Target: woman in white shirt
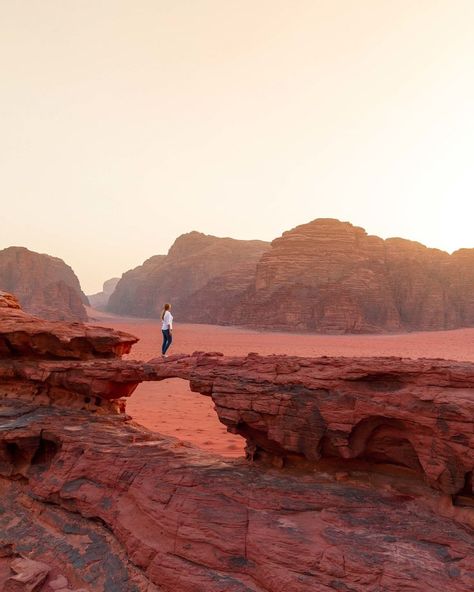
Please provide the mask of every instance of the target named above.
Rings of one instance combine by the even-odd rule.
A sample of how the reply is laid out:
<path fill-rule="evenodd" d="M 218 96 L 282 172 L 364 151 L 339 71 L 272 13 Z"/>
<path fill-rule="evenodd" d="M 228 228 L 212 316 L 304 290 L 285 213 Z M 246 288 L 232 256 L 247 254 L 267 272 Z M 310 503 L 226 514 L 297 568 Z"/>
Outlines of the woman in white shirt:
<path fill-rule="evenodd" d="M 163 337 L 162 352 L 162 356 L 166 358 L 166 353 L 172 342 L 172 329 L 173 317 L 170 311 L 171 307 L 170 303 L 166 303 L 163 308 L 161 316 L 162 322 L 162 331 Z"/>

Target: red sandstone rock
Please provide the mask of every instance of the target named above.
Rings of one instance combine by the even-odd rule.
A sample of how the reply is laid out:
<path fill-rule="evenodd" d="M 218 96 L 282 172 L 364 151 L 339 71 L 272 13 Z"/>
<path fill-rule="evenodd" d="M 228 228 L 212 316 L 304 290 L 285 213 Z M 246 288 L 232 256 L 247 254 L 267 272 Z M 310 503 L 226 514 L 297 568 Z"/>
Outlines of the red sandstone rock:
<path fill-rule="evenodd" d="M 40 590 L 50 571 L 50 567 L 44 563 L 21 557 L 14 560 L 11 564 L 11 568 L 16 574 L 8 579 L 4 585 L 4 592 L 36 592 Z"/>
<path fill-rule="evenodd" d="M 332 219 L 319 219 L 286 232 L 272 243 L 272 248 L 264 254 L 258 264 L 254 285 L 245 295 L 239 308 L 232 311 L 233 322 L 254 326 L 290 330 L 304 330 L 332 333 L 354 333 L 387 331 L 444 329 L 474 325 L 474 314 L 460 312 L 469 293 L 454 289 L 453 285 L 463 277 L 465 270 L 471 269 L 470 259 L 456 258 L 436 249 L 429 249 L 418 243 L 401 239 L 389 239 L 385 241 L 375 236 L 368 236 L 363 229 Z"/>
<path fill-rule="evenodd" d="M 396 470 L 421 478 L 435 488 L 461 498 L 472 496 L 472 480 L 474 443 L 471 423 L 474 416 L 474 365 L 470 363 L 382 358 L 287 358 L 283 356 L 236 358 L 217 358 L 206 356 L 177 356 L 164 362 L 160 359 L 146 363 L 112 361 L 76 362 L 72 361 L 6 362 L 0 363 L 0 383 L 3 387 L 3 396 L 18 397 L 22 391 L 28 398 L 44 404 L 65 404 L 70 407 L 107 412 L 115 408 L 106 402 L 131 395 L 140 381 L 178 377 L 190 381 L 192 390 L 212 396 L 220 420 L 232 431 L 247 438 L 249 456 L 254 460 L 277 460 L 280 464 L 351 469 L 368 468 L 375 471 Z"/>
<path fill-rule="evenodd" d="M 146 363 L 103 359 L 128 351 L 136 340 L 132 336 L 112 331 L 75 325 L 50 324 L 52 329 L 35 319 L 14 308 L 0 308 L 0 341 L 7 356 L 0 364 L 0 383 L 4 397 L 23 398 L 41 404 L 57 404 L 109 413 L 117 408 L 117 404 L 108 403 L 131 395 L 141 381 L 178 377 L 189 380 L 192 390 L 212 397 L 220 420 L 232 431 L 247 438 L 249 455 L 256 460 L 261 456 L 285 462 L 329 463 L 351 467 L 361 463 L 396 466 L 420 475 L 432 486 L 452 495 L 462 495 L 468 490 L 473 468 L 474 367 L 472 363 L 437 360 L 406 360 L 395 358 L 308 358 L 250 355 L 246 358 L 226 358 L 219 355 L 197 353 L 193 356 L 175 356 Z M 32 357 L 32 360 L 12 358 L 12 351 Z M 37 359 L 41 356 L 66 358 L 62 360 Z M 79 363 L 76 358 L 97 358 Z"/>
<path fill-rule="evenodd" d="M 400 316 L 401 327 L 412 330 L 425 330 L 450 329 L 455 327 L 466 326 L 459 314 L 459 305 L 464 295 L 460 294 L 461 300 L 455 298 L 448 277 L 448 272 L 452 259 L 448 254 L 437 249 L 429 249 L 419 243 L 396 238 L 385 240 L 386 264 L 387 271 L 392 289 L 392 296 Z M 474 317 L 466 325 L 474 325 Z"/>
<path fill-rule="evenodd" d="M 137 342 L 137 338 L 126 333 L 107 328 L 90 326 L 77 323 L 64 323 L 41 320 L 21 310 L 18 301 L 11 295 L 0 292 L 0 358 L 14 358 L 19 356 L 30 357 L 82 359 L 90 359 L 96 357 L 108 358 L 120 356 L 129 352 L 133 344 Z"/>
<path fill-rule="evenodd" d="M 20 551 L 34 561 L 42 561 L 69 581 L 69 588 L 86 588 L 92 592 L 307 592 L 339 590 L 358 592 L 388 592 L 442 590 L 464 592 L 474 587 L 474 512 L 473 471 L 474 364 L 439 360 L 408 360 L 397 358 L 312 358 L 250 355 L 244 358 L 228 358 L 215 353 L 174 356 L 145 363 L 106 358 L 107 352 L 98 352 L 93 360 L 53 359 L 25 351 L 23 357 L 3 357 L 0 364 L 0 548 L 7 559 Z M 106 403 L 131 392 L 141 380 L 160 380 L 174 376 L 189 380 L 194 391 L 213 397 L 220 420 L 246 438 L 253 461 L 225 461 L 130 423 L 124 414 L 96 413 Z M 13 298 L 0 297 L 0 330 L 4 322 L 24 322 Z M 62 324 L 64 336 L 80 326 Z M 5 560 L 0 552 L 0 583 Z M 80 409 L 90 397 L 88 410 Z"/>
<path fill-rule="evenodd" d="M 227 272 L 244 264 L 255 264 L 261 255 L 268 247 L 268 243 L 261 241 L 247 241 L 215 237 L 196 232 L 192 232 L 178 237 L 166 256 L 155 256 L 146 261 L 143 265 L 125 273 L 109 299 L 108 310 L 121 314 L 131 314 L 137 316 L 158 317 L 164 302 L 173 302 L 173 310 L 180 319 L 192 318 L 194 307 L 191 295 L 201 289 L 210 281 Z"/>
<path fill-rule="evenodd" d="M 250 288 L 254 281 L 257 261 L 252 260 L 248 262 L 242 263 L 209 280 L 204 286 L 183 299 L 179 313 L 179 321 L 197 323 L 220 324 L 226 325 L 234 324 L 233 311 L 240 306 L 243 294 Z"/>
<path fill-rule="evenodd" d="M 70 588 L 68 580 L 65 576 L 59 574 L 55 579 L 48 581 L 48 588 L 55 592 L 89 592 L 85 588 L 75 589 Z"/>
<path fill-rule="evenodd" d="M 155 317 L 163 302 L 169 300 L 174 301 L 177 320 L 191 322 L 243 325 L 271 329 L 333 333 L 362 333 L 446 329 L 474 326 L 474 249 L 463 249 L 452 255 L 436 249 L 429 249 L 419 243 L 397 238 L 383 240 L 347 223 L 332 219 L 318 219 L 288 231 L 272 242 L 270 250 L 265 243 L 234 241 L 191 233 L 178 239 L 167 257 L 154 257 L 140 267 L 125 274 L 110 301 L 110 311 Z"/>
<path fill-rule="evenodd" d="M 23 307 L 27 312 L 52 320 L 87 321 L 87 314 L 83 304 L 88 304 L 87 298 L 81 290 L 79 281 L 71 268 L 58 258 L 43 254 L 36 253 L 22 247 L 11 247 L 0 251 L 0 289 L 15 294 Z"/>
<path fill-rule="evenodd" d="M 350 589 L 359 592 L 447 589 L 454 592 L 464 592 L 474 586 L 474 543 L 467 509 L 453 507 L 447 497 L 404 475 L 382 477 L 359 470 L 342 477 L 331 472 L 296 472 L 266 469 L 238 462 L 226 462 L 139 427 L 125 424 L 119 416 L 96 416 L 54 407 L 40 409 L 4 401 L 1 407 L 2 422 L 1 441 L 10 454 L 2 463 L 12 477 L 0 481 L 0 530 L 2 541 L 16 546 L 20 539 L 36 540 L 35 557 L 42 559 L 54 552 L 56 568 L 72 578 L 75 564 L 82 565 L 80 575 L 90 580 L 92 591 L 162 590 L 166 592 L 270 592 Z M 33 520 L 43 503 L 42 521 Z"/>
<path fill-rule="evenodd" d="M 474 249 L 460 249 L 452 254 L 450 260 L 450 264 L 448 268 L 448 278 L 454 301 L 459 303 L 459 315 L 462 326 L 472 326 L 474 315 Z"/>
<path fill-rule="evenodd" d="M 1 291 L 0 292 L 0 308 L 21 309 L 20 303 L 19 303 L 17 298 L 14 296 L 5 292 Z"/>

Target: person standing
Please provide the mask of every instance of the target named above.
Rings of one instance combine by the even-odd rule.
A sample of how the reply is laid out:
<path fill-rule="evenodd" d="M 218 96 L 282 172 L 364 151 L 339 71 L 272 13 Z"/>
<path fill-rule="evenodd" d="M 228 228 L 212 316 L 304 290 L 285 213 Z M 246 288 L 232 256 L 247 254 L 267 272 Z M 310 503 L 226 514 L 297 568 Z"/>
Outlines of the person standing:
<path fill-rule="evenodd" d="M 172 343 L 173 317 L 170 311 L 171 307 L 169 303 L 164 304 L 161 316 L 162 322 L 162 332 L 163 336 L 162 353 L 162 357 L 167 357 L 166 353 Z"/>

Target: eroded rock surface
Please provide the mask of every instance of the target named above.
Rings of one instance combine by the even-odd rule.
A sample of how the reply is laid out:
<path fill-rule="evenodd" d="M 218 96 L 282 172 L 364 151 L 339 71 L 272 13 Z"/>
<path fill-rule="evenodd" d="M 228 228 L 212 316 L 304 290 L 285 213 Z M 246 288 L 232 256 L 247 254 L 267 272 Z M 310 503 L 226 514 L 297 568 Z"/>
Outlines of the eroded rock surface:
<path fill-rule="evenodd" d="M 40 592 L 53 592 L 53 583 L 67 590 L 99 592 L 316 592 L 322 591 L 387 592 L 442 590 L 465 592 L 474 588 L 474 516 L 473 471 L 474 364 L 441 360 L 407 360 L 396 358 L 307 358 L 249 355 L 244 358 L 228 358 L 216 353 L 197 353 L 144 362 L 119 359 L 121 348 L 129 349 L 135 337 L 104 331 L 73 325 L 52 326 L 62 337 L 61 351 L 30 344 L 43 322 L 24 314 L 10 296 L 0 294 L 0 338 L 6 340 L 17 324 L 30 338 L 14 354 L 7 348 L 0 359 L 0 584 L 16 585 L 11 569 L 19 557 L 44 563 L 50 570 Z M 194 391 L 213 398 L 220 421 L 247 439 L 248 460 L 226 461 L 134 424 L 123 411 L 125 399 L 142 380 L 160 380 L 173 377 L 187 379 Z M 78 331 L 90 330 L 87 340 L 71 345 Z"/>
<path fill-rule="evenodd" d="M 229 358 L 197 354 L 189 357 L 175 357 L 164 363 L 159 359 L 139 368 L 146 380 L 167 377 L 178 377 L 190 380 L 191 389 L 212 396 L 220 420 L 233 432 L 247 438 L 249 456 L 255 459 L 269 459 L 288 464 L 354 468 L 390 467 L 421 475 L 432 487 L 453 495 L 473 495 L 472 474 L 474 463 L 474 364 L 440 360 L 414 360 L 395 358 L 308 358 L 250 355 L 245 358 Z"/>
<path fill-rule="evenodd" d="M 23 247 L 9 247 L 0 251 L 0 290 L 14 293 L 25 310 L 48 320 L 87 321 L 87 315 L 84 305 L 88 304 L 87 298 L 82 291 L 77 277 L 71 268 L 61 259 L 44 254 L 40 254 L 29 250 Z"/>
<path fill-rule="evenodd" d="M 27 313 L 22 310 L 18 301 L 14 296 L 0 291 L 0 359 L 15 358 L 28 359 L 35 358 L 52 359 L 57 358 L 82 359 L 118 357 L 130 352 L 132 345 L 138 341 L 136 337 L 121 331 L 77 323 L 66 323 L 42 320 Z"/>
<path fill-rule="evenodd" d="M 37 559 L 56 553 L 56 563 L 69 578 L 79 564 L 93 591 L 145 590 L 146 580 L 164 591 L 250 591 L 381 590 L 386 591 L 444 589 L 463 592 L 472 588 L 474 566 L 472 529 L 450 516 L 450 510 L 442 494 L 418 483 L 402 480 L 377 484 L 348 474 L 284 472 L 236 462 L 226 462 L 124 422 L 121 416 L 99 416 L 56 408 L 20 408 L 12 401 L 2 403 L 0 438 L 11 454 L 2 463 L 3 471 L 0 522 L 3 542 L 31 551 Z M 134 584 L 137 569 L 145 579 Z M 38 512 L 43 517 L 39 524 L 31 518 Z"/>
<path fill-rule="evenodd" d="M 172 301 L 178 319 L 188 322 L 241 325 L 258 328 L 325 333 L 370 333 L 449 329 L 474 326 L 474 249 L 462 249 L 450 255 L 444 251 L 426 247 L 418 242 L 397 238 L 384 239 L 366 234 L 365 229 L 334 219 L 318 219 L 285 232 L 269 244 L 257 241 L 238 241 L 207 236 L 193 232 L 178 238 L 167 256 L 153 256 L 141 266 L 124 274 L 110 300 L 109 310 L 123 314 L 156 317 L 165 301 Z"/>
<path fill-rule="evenodd" d="M 363 333 L 391 331 L 447 329 L 474 325 L 474 312 L 472 300 L 474 249 L 463 249 L 452 255 L 437 249 L 428 248 L 417 242 L 396 238 L 384 240 L 376 236 L 367 235 L 364 229 L 333 219 L 318 219 L 285 232 L 271 243 L 271 249 L 264 253 L 257 266 L 254 284 L 242 297 L 241 302 L 229 314 L 233 323 L 275 329 L 312 331 L 326 333 Z"/>
<path fill-rule="evenodd" d="M 201 318 L 202 311 L 200 303 L 195 304 L 192 295 L 200 291 L 210 282 L 214 286 L 213 280 L 232 270 L 237 270 L 239 287 L 247 288 L 253 277 L 257 261 L 269 245 L 263 241 L 249 241 L 215 237 L 197 232 L 190 232 L 177 238 L 167 255 L 157 255 L 150 258 L 140 266 L 123 274 L 114 292 L 110 297 L 107 308 L 114 313 L 147 317 L 158 317 L 165 302 L 172 302 L 174 311 L 181 320 L 192 321 L 196 315 Z M 213 303 L 208 301 L 207 306 L 212 308 Z M 246 275 L 242 276 L 241 269 Z"/>

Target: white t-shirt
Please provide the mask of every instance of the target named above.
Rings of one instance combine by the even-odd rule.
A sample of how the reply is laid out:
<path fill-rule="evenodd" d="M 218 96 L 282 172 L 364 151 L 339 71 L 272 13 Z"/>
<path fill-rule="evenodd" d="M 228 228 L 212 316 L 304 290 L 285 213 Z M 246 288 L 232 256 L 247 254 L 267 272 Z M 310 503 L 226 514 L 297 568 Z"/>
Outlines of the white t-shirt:
<path fill-rule="evenodd" d="M 173 315 L 169 312 L 171 311 L 166 311 L 163 318 L 162 327 L 163 330 L 170 329 L 172 329 Z"/>

